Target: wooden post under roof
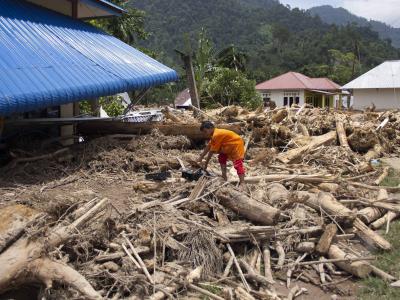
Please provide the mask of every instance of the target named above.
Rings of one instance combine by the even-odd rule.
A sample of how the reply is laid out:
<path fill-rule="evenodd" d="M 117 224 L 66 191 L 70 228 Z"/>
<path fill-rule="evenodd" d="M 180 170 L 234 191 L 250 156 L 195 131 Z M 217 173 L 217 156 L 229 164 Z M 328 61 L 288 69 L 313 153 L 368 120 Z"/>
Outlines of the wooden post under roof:
<path fill-rule="evenodd" d="M 61 142 L 64 146 L 68 146 L 73 144 L 74 143 L 74 139 L 72 137 L 74 134 L 74 125 L 64 125 L 60 127 L 60 136 L 63 137 L 71 136 L 71 137 Z M 60 117 L 63 118 L 73 117 L 74 115 L 74 103 L 67 103 L 69 104 L 64 104 L 60 106 Z"/>

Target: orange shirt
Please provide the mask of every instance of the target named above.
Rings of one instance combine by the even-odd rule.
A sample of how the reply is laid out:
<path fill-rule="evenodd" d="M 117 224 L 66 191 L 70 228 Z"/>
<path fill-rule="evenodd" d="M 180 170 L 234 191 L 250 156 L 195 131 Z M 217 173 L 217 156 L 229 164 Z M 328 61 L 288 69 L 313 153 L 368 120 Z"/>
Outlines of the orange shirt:
<path fill-rule="evenodd" d="M 244 159 L 244 144 L 243 140 L 239 135 L 232 131 L 228 130 L 215 128 L 213 135 L 209 143 L 210 151 L 227 155 L 228 159 L 234 161 L 240 159 Z"/>

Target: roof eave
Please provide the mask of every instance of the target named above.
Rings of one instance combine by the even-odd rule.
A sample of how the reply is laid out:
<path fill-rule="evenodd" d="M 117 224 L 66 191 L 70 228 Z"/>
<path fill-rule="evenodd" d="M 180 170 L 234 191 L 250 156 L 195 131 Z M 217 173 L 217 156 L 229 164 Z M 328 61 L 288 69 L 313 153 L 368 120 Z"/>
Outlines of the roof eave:
<path fill-rule="evenodd" d="M 93 19 L 98 18 L 111 17 L 120 16 L 126 13 L 127 13 L 127 11 L 121 7 L 114 4 L 108 1 L 102 0 L 81 0 L 82 2 L 99 7 L 99 8 L 108 12 L 109 12 L 109 15 L 97 16 L 91 16 L 80 19 Z"/>

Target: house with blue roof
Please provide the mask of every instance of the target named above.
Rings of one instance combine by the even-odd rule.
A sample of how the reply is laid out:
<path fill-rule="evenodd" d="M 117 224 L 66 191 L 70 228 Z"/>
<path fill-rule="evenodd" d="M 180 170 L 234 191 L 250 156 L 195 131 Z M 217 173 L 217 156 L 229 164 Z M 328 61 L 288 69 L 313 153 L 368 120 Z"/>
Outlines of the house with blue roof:
<path fill-rule="evenodd" d="M 6 118 L 12 118 L 23 113 L 54 107 L 60 107 L 59 117 L 74 117 L 74 103 L 133 90 L 144 90 L 148 88 L 177 80 L 178 73 L 127 44 L 89 24 L 83 20 L 95 18 L 118 17 L 125 13 L 124 9 L 104 0 L 1 0 L 0 6 L 0 136 Z"/>

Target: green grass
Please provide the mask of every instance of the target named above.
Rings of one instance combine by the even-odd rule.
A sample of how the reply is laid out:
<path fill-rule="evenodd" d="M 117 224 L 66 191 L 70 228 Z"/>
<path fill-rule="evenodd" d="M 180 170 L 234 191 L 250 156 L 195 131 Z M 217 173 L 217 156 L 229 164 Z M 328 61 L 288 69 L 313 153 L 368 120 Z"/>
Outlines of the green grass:
<path fill-rule="evenodd" d="M 391 223 L 389 232 L 386 236 L 383 232 L 382 234 L 392 245 L 392 250 L 389 252 L 382 252 L 375 253 L 377 256 L 377 261 L 373 263 L 376 266 L 396 277 L 400 279 L 400 221 Z M 393 288 L 386 282 L 376 277 L 372 276 L 361 281 L 362 288 L 359 291 L 358 299 L 363 300 L 373 300 L 377 299 L 382 300 L 391 300 L 400 299 L 400 288 Z M 382 181 L 381 186 L 396 187 L 400 184 L 400 172 L 391 168 L 389 171 L 389 175 Z"/>
<path fill-rule="evenodd" d="M 220 287 L 212 285 L 206 284 L 200 284 L 200 287 L 216 295 L 220 295 L 222 293 L 222 289 Z M 201 299 L 204 300 L 209 300 L 211 299 L 207 296 L 202 296 Z"/>
<path fill-rule="evenodd" d="M 400 182 L 400 172 L 390 168 L 388 176 L 382 181 L 380 185 L 383 186 L 391 187 L 395 187 L 399 186 Z"/>
<path fill-rule="evenodd" d="M 383 236 L 392 244 L 392 250 L 389 252 L 380 252 L 376 253 L 378 260 L 373 264 L 396 277 L 399 278 L 400 274 L 400 221 L 396 221 L 391 224 L 389 233 Z M 388 283 L 376 277 L 371 277 L 368 278 L 361 281 L 362 288 L 359 291 L 358 299 L 363 300 L 395 300 L 400 299 L 400 288 L 391 288 Z"/>

